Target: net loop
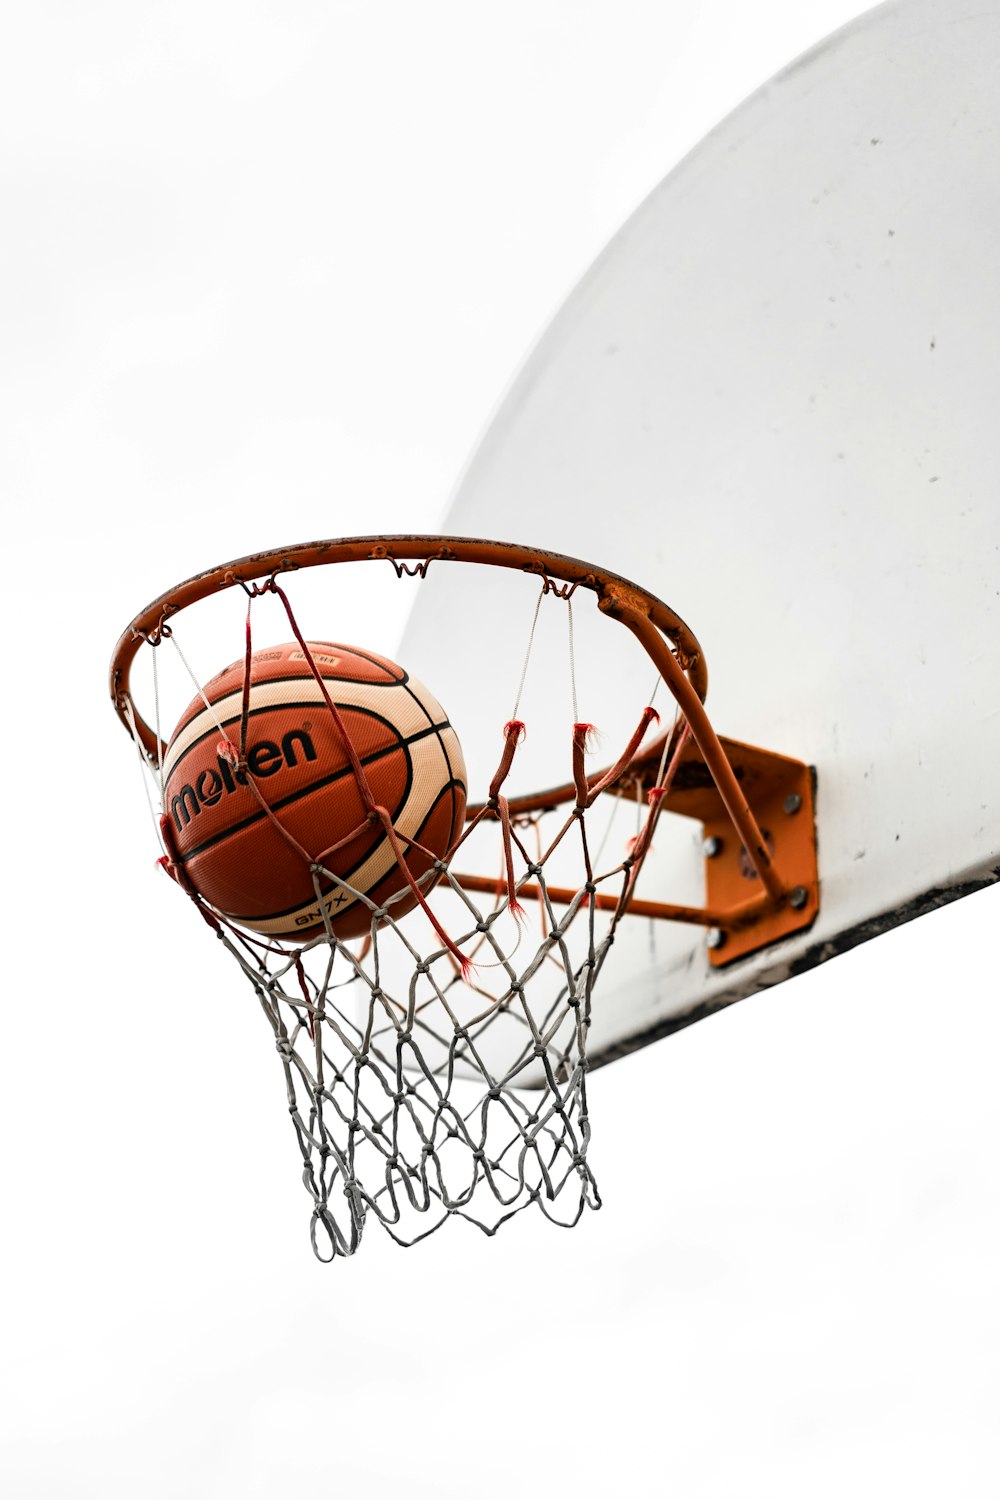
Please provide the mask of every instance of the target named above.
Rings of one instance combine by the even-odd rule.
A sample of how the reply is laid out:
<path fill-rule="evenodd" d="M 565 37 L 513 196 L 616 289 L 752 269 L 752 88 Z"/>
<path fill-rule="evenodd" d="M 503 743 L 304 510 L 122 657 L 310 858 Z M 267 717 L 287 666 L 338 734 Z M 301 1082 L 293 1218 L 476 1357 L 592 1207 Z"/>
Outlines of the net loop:
<path fill-rule="evenodd" d="M 294 560 L 286 558 L 276 562 L 263 582 L 243 579 L 234 569 L 228 569 L 223 576 L 224 583 L 228 585 L 238 585 L 250 600 L 274 592 L 275 579 L 285 573 L 297 571 L 299 566 Z"/>
<path fill-rule="evenodd" d="M 455 555 L 451 548 L 443 545 L 432 555 L 410 564 L 397 559 L 386 546 L 380 544 L 370 549 L 367 555 L 372 560 L 387 560 L 394 570 L 397 578 L 414 577 L 425 579 L 429 568 L 432 562 L 453 560 Z"/>
<path fill-rule="evenodd" d="M 542 577 L 542 594 L 550 594 L 564 601 L 570 600 L 579 588 L 583 587 L 592 589 L 597 587 L 597 577 L 592 573 L 587 573 L 583 577 L 572 582 L 557 582 L 540 567 L 524 570 L 537 572 Z"/>
<path fill-rule="evenodd" d="M 172 633 L 171 627 L 166 623 L 168 616 L 177 611 L 176 607 L 168 603 L 164 607 L 155 626 L 148 630 L 133 626 L 131 632 L 133 639 L 140 640 L 150 647 L 157 647 L 163 639 L 169 639 Z"/>

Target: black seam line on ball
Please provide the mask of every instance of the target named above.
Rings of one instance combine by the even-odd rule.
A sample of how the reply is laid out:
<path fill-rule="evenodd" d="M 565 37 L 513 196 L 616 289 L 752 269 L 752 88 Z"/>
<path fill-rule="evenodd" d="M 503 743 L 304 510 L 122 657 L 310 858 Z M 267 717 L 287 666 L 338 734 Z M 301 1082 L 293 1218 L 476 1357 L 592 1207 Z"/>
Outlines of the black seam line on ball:
<path fill-rule="evenodd" d="M 406 774 L 405 783 L 394 806 L 390 811 L 390 817 L 394 826 L 410 798 L 414 783 L 413 761 L 408 746 L 404 746 L 406 761 Z M 339 872 L 340 878 L 349 882 L 354 878 L 357 872 L 375 853 L 380 846 L 385 843 L 384 829 L 376 838 L 374 843 L 368 843 L 360 852 L 351 865 Z M 278 913 L 268 914 L 268 921 L 273 917 L 286 916 L 293 912 L 299 911 L 306 902 L 300 899 L 291 906 Z M 337 883 L 328 881 L 321 884 L 322 895 L 328 895 Z M 363 837 L 364 827 L 359 830 L 358 837 Z M 247 919 L 253 921 L 252 914 L 246 914 Z M 239 832 L 246 831 L 245 825 Z"/>
<path fill-rule="evenodd" d="M 444 726 L 434 725 L 429 711 L 423 701 L 413 690 L 407 681 L 404 688 L 420 709 L 437 734 L 439 745 L 449 776 L 448 788 L 451 796 L 451 817 L 452 839 L 456 836 L 458 831 L 455 827 L 457 808 L 457 802 L 455 789 L 457 780 L 454 766 L 441 730 Z M 467 795 L 467 788 L 463 785 L 463 792 Z"/>
<path fill-rule="evenodd" d="M 363 683 L 377 687 L 406 686 L 408 679 L 408 672 L 399 677 L 386 673 L 382 679 L 362 679 L 349 674 L 340 674 L 324 670 L 320 666 L 320 675 L 324 682 Z M 314 683 L 315 679 L 310 672 L 291 672 L 274 677 L 260 678 L 251 683 L 251 687 L 264 687 L 271 683 L 308 681 Z M 314 645 L 324 645 L 331 649 L 349 651 L 385 673 L 385 667 L 382 662 L 362 651 L 333 643 L 314 643 Z M 231 665 L 204 684 L 206 695 L 212 686 L 238 667 L 243 670 L 243 659 Z M 223 696 L 228 696 L 228 692 L 242 692 L 243 683 L 239 682 Z M 204 703 L 198 698 L 199 711 L 203 711 Z M 261 648 L 261 656 L 266 655 L 268 648 Z"/>
<path fill-rule="evenodd" d="M 297 904 L 280 911 L 267 914 L 266 918 L 259 915 L 224 913 L 229 919 L 238 923 L 245 922 L 280 920 L 300 910 L 302 906 L 311 904 L 306 902 Z M 456 785 L 464 787 L 464 783 L 452 781 L 442 787 L 440 794 L 413 836 L 418 841 L 434 813 L 446 795 L 450 793 L 453 798 Z M 375 899 L 375 894 L 395 873 L 391 867 L 386 873 L 379 877 L 375 885 L 365 892 L 371 899 Z M 349 870 L 340 877 L 350 883 L 350 877 L 376 850 L 371 849 Z M 321 900 L 338 888 L 338 881 L 322 881 L 321 886 Z M 358 898 L 349 894 L 347 903 L 338 915 L 356 905 Z"/>

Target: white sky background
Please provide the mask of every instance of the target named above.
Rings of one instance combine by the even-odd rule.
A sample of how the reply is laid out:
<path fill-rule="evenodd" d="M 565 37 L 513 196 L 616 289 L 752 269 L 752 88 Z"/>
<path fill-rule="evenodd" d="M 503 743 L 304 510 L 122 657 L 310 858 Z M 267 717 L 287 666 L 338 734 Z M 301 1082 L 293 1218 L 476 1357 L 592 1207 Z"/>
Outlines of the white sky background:
<path fill-rule="evenodd" d="M 773 3 L 301 4 L 37 5 L 8 12 L 0 68 L 5 565 L 8 946 L 3 1091 L 5 1238 L 0 1484 L 16 1497 L 391 1495 L 675 1494 L 686 1497 L 995 1494 L 998 1455 L 997 1130 L 993 890 L 955 905 L 592 1077 L 593 1163 L 606 1205 L 569 1235 L 523 1216 L 491 1242 L 459 1223 L 405 1255 L 373 1223 L 355 1260 L 321 1268 L 307 1247 L 308 1210 L 269 1030 L 230 964 L 153 866 L 156 852 L 131 751 L 106 701 L 105 668 L 118 632 L 147 600 L 191 571 L 271 544 L 358 532 L 434 528 L 469 449 L 518 360 L 578 276 L 649 189 L 715 122 L 778 68 L 856 12 L 853 3 Z M 406 595 L 390 589 L 383 619 L 346 593 L 337 606 L 391 654 Z"/>

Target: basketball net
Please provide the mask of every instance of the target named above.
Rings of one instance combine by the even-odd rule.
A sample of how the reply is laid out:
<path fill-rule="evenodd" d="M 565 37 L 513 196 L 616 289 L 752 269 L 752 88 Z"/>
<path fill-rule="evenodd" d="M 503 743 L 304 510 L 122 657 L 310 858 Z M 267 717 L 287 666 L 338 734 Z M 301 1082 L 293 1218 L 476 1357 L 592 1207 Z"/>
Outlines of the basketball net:
<path fill-rule="evenodd" d="M 550 1221 L 569 1227 L 602 1203 L 589 1162 L 591 1131 L 587 1100 L 588 1040 L 595 986 L 624 912 L 688 729 L 680 715 L 665 740 L 659 775 L 629 841 L 592 827 L 596 808 L 623 800 L 601 795 L 620 782 L 656 714 L 648 708 L 610 771 L 595 781 L 583 773 L 589 724 L 565 725 L 567 788 L 535 809 L 510 808 L 503 791 L 524 731 L 515 706 L 509 722 L 497 725 L 498 767 L 489 787 L 469 790 L 482 798 L 452 850 L 419 880 L 423 907 L 395 916 L 402 892 L 380 905 L 323 865 L 310 868 L 326 930 L 302 944 L 246 932 L 210 907 L 190 885 L 186 892 L 248 982 L 273 1034 L 311 1211 L 310 1233 L 314 1253 L 322 1262 L 355 1253 L 368 1222 L 377 1221 L 398 1244 L 413 1245 L 452 1219 L 463 1219 L 491 1236 L 514 1215 L 533 1207 Z M 369 908 L 370 930 L 365 938 L 342 942 L 334 933 L 322 894 L 333 886 Z M 118 699 L 152 782 L 151 806 L 162 796 L 162 752 L 151 753 L 127 694 Z M 543 576 L 528 643 L 545 597 L 571 607 L 574 588 Z M 170 642 L 205 697 L 168 624 L 142 635 L 154 659 Z M 280 593 L 299 641 L 293 609 L 272 575 L 263 585 L 239 583 L 250 597 Z M 457 874 L 474 849 L 481 875 Z"/>

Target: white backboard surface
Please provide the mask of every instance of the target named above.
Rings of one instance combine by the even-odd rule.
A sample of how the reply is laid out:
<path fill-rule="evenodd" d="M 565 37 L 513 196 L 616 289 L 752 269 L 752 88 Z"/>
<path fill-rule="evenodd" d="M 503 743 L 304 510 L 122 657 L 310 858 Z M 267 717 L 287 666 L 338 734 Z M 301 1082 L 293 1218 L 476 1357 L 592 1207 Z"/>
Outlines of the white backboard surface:
<path fill-rule="evenodd" d="M 725 969 L 711 971 L 700 931 L 634 920 L 606 968 L 591 1046 L 608 1059 L 1000 877 L 1000 803 L 994 785 L 1000 730 L 1000 475 L 995 429 L 1000 402 L 1000 11 L 966 0 L 886 6 L 830 38 L 753 96 L 667 177 L 607 247 L 528 357 L 466 469 L 444 527 L 451 534 L 521 541 L 601 562 L 664 597 L 699 634 L 709 665 L 708 708 L 720 733 L 805 760 L 815 767 L 822 911 L 812 929 Z M 508 700 L 488 670 L 469 687 L 467 649 L 488 664 L 498 616 L 472 569 L 458 582 L 422 585 L 400 657 L 429 678 L 459 724 L 471 769 L 492 767 Z M 692 826 L 644 876 L 647 896 L 689 900 L 704 880 L 700 842 Z M 589 648 L 613 717 L 631 723 L 649 695 L 647 678 L 618 666 L 613 642 Z M 442 627 L 442 608 L 461 611 L 462 660 Z M 564 761 L 555 759 L 544 785 L 567 780 Z"/>

